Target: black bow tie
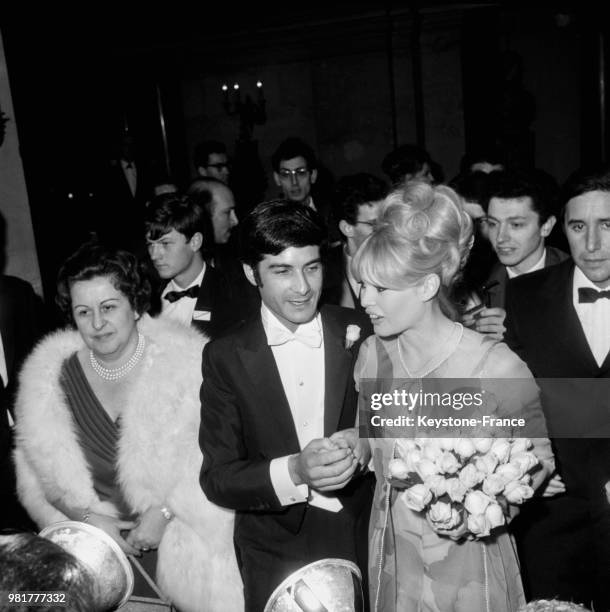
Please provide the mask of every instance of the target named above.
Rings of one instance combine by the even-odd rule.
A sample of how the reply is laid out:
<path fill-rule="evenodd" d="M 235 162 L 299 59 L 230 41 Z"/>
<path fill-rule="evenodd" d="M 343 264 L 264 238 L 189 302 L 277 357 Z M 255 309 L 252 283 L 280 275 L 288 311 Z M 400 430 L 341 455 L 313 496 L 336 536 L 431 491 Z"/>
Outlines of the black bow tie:
<path fill-rule="evenodd" d="M 195 298 L 199 295 L 200 287 L 199 285 L 195 285 L 183 291 L 170 291 L 164 295 L 164 299 L 165 299 L 172 303 L 184 297 Z"/>
<path fill-rule="evenodd" d="M 582 287 L 578 289 L 578 293 L 579 303 L 593 303 L 602 298 L 610 299 L 610 290 L 599 291 L 595 289 L 588 287 Z"/>

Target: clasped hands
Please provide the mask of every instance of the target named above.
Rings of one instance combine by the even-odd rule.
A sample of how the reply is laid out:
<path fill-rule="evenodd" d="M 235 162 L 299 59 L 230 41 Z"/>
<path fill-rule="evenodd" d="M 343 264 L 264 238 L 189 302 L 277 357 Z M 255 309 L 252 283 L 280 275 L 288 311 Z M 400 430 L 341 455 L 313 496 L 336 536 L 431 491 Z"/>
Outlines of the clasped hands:
<path fill-rule="evenodd" d="M 88 523 L 102 529 L 116 541 L 124 552 L 129 555 L 140 556 L 144 552 L 158 547 L 168 522 L 158 507 L 151 507 L 140 515 L 136 521 L 129 521 L 123 520 L 103 514 L 91 513 Z M 124 536 L 125 531 L 129 532 Z"/>
<path fill-rule="evenodd" d="M 327 492 L 343 488 L 350 480 L 356 471 L 367 466 L 370 458 L 370 449 L 367 439 L 359 439 L 356 427 L 337 432 L 328 438 L 314 439 L 298 454 L 290 457 L 288 464 L 289 472 L 292 480 L 295 485 L 305 484 L 314 489 L 321 492 Z"/>

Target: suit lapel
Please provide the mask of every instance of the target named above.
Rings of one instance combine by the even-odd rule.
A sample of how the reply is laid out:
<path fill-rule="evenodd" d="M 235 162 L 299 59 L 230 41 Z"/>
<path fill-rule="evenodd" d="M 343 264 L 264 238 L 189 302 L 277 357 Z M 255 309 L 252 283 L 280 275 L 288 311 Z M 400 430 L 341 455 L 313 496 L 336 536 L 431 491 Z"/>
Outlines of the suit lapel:
<path fill-rule="evenodd" d="M 338 320 L 333 317 L 326 311 L 322 309 L 322 322 L 324 337 L 325 378 L 324 411 L 324 430 L 325 436 L 329 436 L 336 431 L 343 407 L 346 389 L 346 384 L 351 374 L 350 369 L 352 359 L 351 353 L 345 349 L 344 344 L 346 331 Z"/>
<path fill-rule="evenodd" d="M 257 410 L 261 416 L 260 422 L 265 426 L 274 430 L 274 438 L 284 449 L 285 454 L 297 453 L 300 448 L 293 417 L 282 384 L 278 369 L 271 349 L 268 345 L 260 315 L 256 319 L 247 324 L 244 330 L 243 343 L 237 350 L 245 371 L 249 375 L 251 384 L 255 390 L 252 400 L 257 406 Z"/>

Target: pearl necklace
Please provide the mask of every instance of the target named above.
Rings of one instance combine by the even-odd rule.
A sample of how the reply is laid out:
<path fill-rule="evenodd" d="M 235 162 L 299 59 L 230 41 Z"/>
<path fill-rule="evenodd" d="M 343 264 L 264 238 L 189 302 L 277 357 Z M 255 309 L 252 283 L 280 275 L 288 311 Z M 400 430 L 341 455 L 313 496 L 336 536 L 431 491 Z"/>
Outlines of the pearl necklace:
<path fill-rule="evenodd" d="M 118 368 L 107 368 L 100 364 L 96 358 L 92 350 L 89 351 L 89 357 L 91 366 L 98 376 L 107 381 L 114 381 L 123 377 L 131 371 L 140 360 L 144 352 L 145 344 L 145 339 L 143 335 L 138 332 L 138 341 L 137 346 L 133 354 L 127 362 Z"/>

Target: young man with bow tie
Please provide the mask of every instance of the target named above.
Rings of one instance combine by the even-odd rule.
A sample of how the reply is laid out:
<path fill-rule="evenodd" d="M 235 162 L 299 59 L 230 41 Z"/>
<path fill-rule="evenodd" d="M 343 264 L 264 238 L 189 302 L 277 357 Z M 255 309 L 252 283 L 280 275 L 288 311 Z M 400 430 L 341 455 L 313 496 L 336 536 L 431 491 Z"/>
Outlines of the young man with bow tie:
<path fill-rule="evenodd" d="M 206 250 L 213 245 L 213 233 L 208 215 L 202 206 L 188 197 L 175 194 L 167 194 L 155 198 L 147 208 L 145 226 L 147 245 L 151 261 L 161 279 L 167 282 L 160 293 L 160 302 L 155 309 L 162 316 L 177 320 L 186 325 L 191 325 L 211 338 L 217 337 L 233 324 L 247 317 L 254 304 L 245 282 L 228 273 L 228 267 L 219 267 Z"/>
<path fill-rule="evenodd" d="M 322 253 L 327 234 L 318 213 L 295 202 L 275 201 L 261 204 L 241 224 L 242 259 L 247 280 L 258 289 L 262 301 L 259 316 L 224 337 L 207 345 L 203 353 L 202 416 L 200 442 L 204 457 L 201 475 L 201 486 L 209 499 L 220 505 L 237 510 L 235 543 L 245 590 L 246 610 L 261 612 L 274 589 L 295 570 L 318 559 L 336 557 L 356 561 L 366 573 L 366 535 L 370 505 L 370 481 L 357 475 L 368 462 L 368 445 L 359 442 L 355 426 L 357 400 L 352 371 L 360 342 L 346 337 L 348 326 L 364 328 L 363 315 L 334 305 L 318 308 L 323 276 Z"/>
<path fill-rule="evenodd" d="M 514 524 L 524 572 L 524 582 L 530 597 L 557 597 L 581 602 L 598 610 L 610 610 L 610 591 L 607 586 L 610 569 L 610 510 L 604 485 L 610 480 L 610 393 L 603 387 L 597 391 L 602 382 L 582 379 L 610 379 L 610 171 L 575 176 L 566 184 L 563 224 L 573 259 L 508 282 L 506 301 L 506 341 L 522 358 L 540 381 L 544 410 L 558 465 L 558 472 L 548 483 L 547 492 L 556 496 L 539 498 L 528 503 Z M 569 378 L 570 387 L 550 379 Z"/>

